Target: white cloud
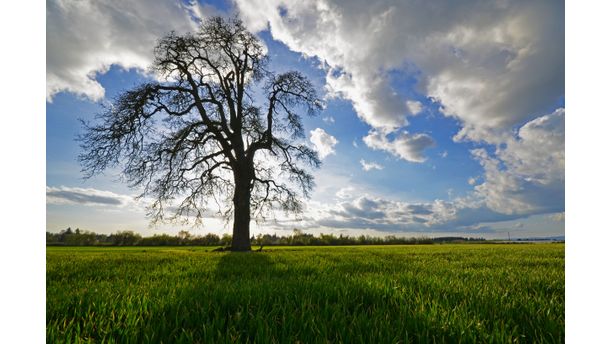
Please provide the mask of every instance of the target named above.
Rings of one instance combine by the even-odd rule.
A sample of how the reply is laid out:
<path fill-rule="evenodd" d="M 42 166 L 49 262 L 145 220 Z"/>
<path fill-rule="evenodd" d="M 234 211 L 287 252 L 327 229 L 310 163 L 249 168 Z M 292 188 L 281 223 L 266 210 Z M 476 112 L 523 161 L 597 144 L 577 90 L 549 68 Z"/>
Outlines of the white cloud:
<path fill-rule="evenodd" d="M 550 215 L 550 218 L 555 221 L 560 222 L 564 222 L 565 220 L 565 212 L 560 212 L 558 213 L 557 213 Z"/>
<path fill-rule="evenodd" d="M 273 37 L 288 45 L 292 50 L 320 58 L 328 68 L 327 87 L 331 95 L 341 96 L 351 101 L 360 118 L 377 129 L 394 130 L 406 124 L 406 99 L 390 86 L 390 73 L 400 71 L 419 76 L 418 90 L 439 101 L 445 114 L 459 118 L 465 127 L 457 139 L 492 140 L 498 137 L 496 130 L 508 128 L 538 116 L 564 93 L 564 7 L 562 2 L 555 1 L 523 2 L 494 2 L 464 1 L 448 3 L 412 2 L 398 0 L 376 1 L 318 0 L 307 1 L 285 0 L 258 2 L 235 0 L 248 26 L 255 31 L 270 28 Z"/>
<path fill-rule="evenodd" d="M 407 161 L 420 163 L 425 161 L 426 159 L 423 153 L 424 150 L 435 145 L 435 141 L 429 136 L 421 133 L 412 135 L 405 131 L 398 134 L 393 139 L 389 139 L 388 134 L 373 130 L 369 132 L 369 134 L 362 139 L 369 148 L 387 151 L 398 157 Z"/>
<path fill-rule="evenodd" d="M 363 170 L 365 171 L 369 171 L 373 169 L 380 170 L 382 170 L 384 167 L 381 165 L 375 162 L 367 162 L 363 159 L 361 159 L 360 162 L 361 165 Z"/>
<path fill-rule="evenodd" d="M 457 199 L 451 202 L 439 200 L 418 203 L 397 201 L 365 195 L 351 200 L 344 200 L 334 205 L 319 204 L 317 214 L 311 218 L 310 226 L 314 227 L 318 226 L 342 228 L 362 229 L 366 228 L 382 231 L 405 232 L 435 231 L 440 232 L 452 231 L 467 232 L 487 232 L 492 230 L 486 224 L 516 219 L 522 216 L 497 213 L 483 206 L 482 202 L 468 199 Z"/>
<path fill-rule="evenodd" d="M 51 187 L 47 186 L 46 191 L 46 200 L 47 204 L 64 205 L 77 205 L 100 206 L 105 206 L 124 207 L 134 202 L 134 198 L 127 195 L 123 195 L 107 191 L 90 188 L 67 187 L 63 186 L 57 187 Z"/>
<path fill-rule="evenodd" d="M 406 108 L 403 103 L 401 98 L 388 84 L 387 78 L 383 76 L 371 74 L 366 75 L 356 74 L 350 75 L 345 72 L 341 72 L 330 70 L 327 75 L 327 83 L 326 87 L 329 97 L 341 97 L 351 101 L 355 110 L 359 117 L 372 126 L 377 128 L 394 129 L 407 125 L 406 114 Z"/>
<path fill-rule="evenodd" d="M 353 187 L 349 186 L 350 187 L 346 187 L 342 188 L 335 193 L 336 197 L 342 199 L 348 199 L 353 198 L 353 194 L 355 190 Z"/>
<path fill-rule="evenodd" d="M 47 77 L 47 100 L 51 101 L 56 93 L 66 91 L 97 101 L 104 97 L 105 91 L 101 84 L 95 79 L 97 74 L 107 72 L 113 64 L 126 69 L 133 68 L 143 71 L 149 66 L 152 60 L 155 43 L 158 38 L 172 30 L 184 32 L 193 30 L 197 25 L 193 18 L 200 17 L 204 9 L 208 12 L 210 8 L 201 8 L 197 3 L 189 4 L 160 0 L 140 0 L 132 1 L 92 0 L 76 1 L 48 0 L 47 5 Z"/>
<path fill-rule="evenodd" d="M 272 36 L 293 50 L 320 59 L 327 73 L 327 88 L 329 95 L 343 97 L 351 102 L 359 117 L 373 128 L 363 141 L 371 148 L 388 151 L 407 161 L 424 162 L 423 148 L 433 146 L 433 140 L 425 134 L 408 134 L 402 131 L 411 112 L 408 106 L 409 99 L 392 86 L 391 80 L 402 74 L 418 79 L 414 90 L 438 102 L 443 114 L 458 119 L 461 127 L 454 139 L 494 145 L 495 151 L 474 150 L 474 156 L 484 167 L 483 183 L 475 186 L 475 195 L 486 201 L 486 205 L 505 214 L 528 214 L 563 210 L 564 182 L 563 137 L 554 117 L 541 116 L 564 96 L 564 3 L 552 0 L 519 2 L 499 1 L 418 2 L 395 0 L 369 1 L 327 0 L 272 0 L 257 4 L 244 0 L 235 0 L 248 27 L 254 30 L 270 29 Z M 526 123 L 516 137 L 512 129 Z"/>
<path fill-rule="evenodd" d="M 314 145 L 315 149 L 319 154 L 322 160 L 331 154 L 335 154 L 334 146 L 338 143 L 338 140 L 333 136 L 329 134 L 319 127 L 314 130 L 310 131 L 310 140 Z"/>
<path fill-rule="evenodd" d="M 498 212 L 509 214 L 529 214 L 557 212 L 564 210 L 565 178 L 564 179 L 565 164 L 564 156 L 565 146 L 564 125 L 565 109 L 559 109 L 551 114 L 537 118 L 527 123 L 520 128 L 516 137 L 506 142 L 505 148 L 498 147 L 496 151 L 496 157 L 491 156 L 486 150 L 482 149 L 471 150 L 473 155 L 483 167 L 485 172 L 483 184 L 475 186 L 475 192 L 485 200 L 488 207 Z"/>
<path fill-rule="evenodd" d="M 419 76 L 418 90 L 440 102 L 444 114 L 458 118 L 463 125 L 456 138 L 500 144 L 510 136 L 509 130 L 514 126 L 534 118 L 562 96 L 564 92 L 564 4 L 554 1 L 514 3 L 465 1 L 444 4 L 391 1 L 364 2 L 337 0 L 303 1 L 267 1 L 263 5 L 241 0 L 236 0 L 237 4 L 247 24 L 254 30 L 269 28 L 273 36 L 286 44 L 293 50 L 321 59 L 327 67 L 327 88 L 331 96 L 341 96 L 351 101 L 359 117 L 378 130 L 388 133 L 406 125 L 406 114 L 418 112 L 415 105 L 411 112 L 406 106 L 411 103 L 390 86 L 389 73 L 399 70 Z"/>
<path fill-rule="evenodd" d="M 312 226 L 361 229 L 365 228 L 382 231 L 448 231 L 479 232 L 496 231 L 496 223 L 528 218 L 535 215 L 548 214 L 553 221 L 564 221 L 564 125 L 565 109 L 558 109 L 552 113 L 535 119 L 526 123 L 503 145 L 497 147 L 494 155 L 483 148 L 475 149 L 471 152 L 484 168 L 483 176 L 469 178 L 468 183 L 474 186 L 474 190 L 465 197 L 453 197 L 450 188 L 448 201 L 440 200 L 419 203 L 395 201 L 378 197 L 364 196 L 354 198 L 353 194 L 364 195 L 363 191 L 359 193 L 342 191 L 339 204 L 319 205 L 319 211 L 313 218 Z"/>
<path fill-rule="evenodd" d="M 360 13 L 358 6 L 354 6 L 351 12 L 342 5 L 326 1 L 269 1 L 256 3 L 249 1 L 239 0 L 235 2 L 247 26 L 256 31 L 268 28 L 268 23 L 273 36 L 287 45 L 291 49 L 312 56 L 317 56 L 328 67 L 327 80 L 328 95 L 343 97 L 351 101 L 358 115 L 369 124 L 378 127 L 397 128 L 407 124 L 405 117 L 407 113 L 404 100 L 389 86 L 388 77 L 385 73 L 379 73 L 379 63 L 370 63 L 378 57 L 378 52 L 372 59 L 368 59 L 373 38 L 370 33 L 379 29 L 384 19 L 384 13 L 370 20 L 370 13 L 353 18 L 354 12 Z M 287 10 L 281 15 L 280 7 Z"/>
<path fill-rule="evenodd" d="M 564 95 L 564 2 L 553 1 L 525 2 L 491 2 L 463 1 L 437 4 L 430 2 L 417 3 L 399 0 L 367 1 L 330 0 L 272 0 L 260 2 L 235 0 L 245 22 L 254 31 L 270 28 L 273 37 L 298 52 L 319 58 L 326 69 L 328 97 L 340 96 L 351 101 L 359 117 L 374 128 L 363 140 L 370 148 L 384 150 L 408 161 L 425 162 L 423 150 L 435 143 L 427 134 L 409 134 L 401 129 L 408 124 L 406 117 L 417 112 L 414 104 L 392 87 L 390 80 L 399 71 L 418 78 L 417 91 L 438 101 L 444 114 L 458 119 L 463 127 L 454 139 L 493 143 L 495 151 L 476 149 L 472 153 L 485 169 L 481 184 L 475 186 L 474 197 L 483 202 L 474 207 L 439 201 L 430 203 L 435 214 L 447 214 L 427 223 L 451 223 L 468 225 L 466 214 L 472 214 L 476 220 L 508 218 L 532 214 L 563 211 L 564 195 L 564 109 L 542 116 L 546 109 Z M 47 96 L 50 101 L 56 92 L 67 91 L 97 100 L 104 96 L 104 89 L 95 79 L 96 73 L 104 73 L 113 64 L 126 68 L 144 69 L 150 62 L 155 39 L 172 29 L 185 31 L 194 29 L 193 17 L 201 17 L 202 9 L 196 5 L 186 6 L 181 2 L 143 1 L 118 2 L 110 0 L 61 1 L 48 0 L 47 5 Z M 97 195 L 89 189 L 55 190 L 46 196 L 50 202 L 112 203 L 113 195 Z M 333 152 L 338 140 L 318 128 L 311 132 L 311 141 L 323 159 Z M 527 122 L 514 134 L 512 128 Z M 358 209 L 366 203 L 352 205 Z"/>
<path fill-rule="evenodd" d="M 334 117 L 330 116 L 325 116 L 327 117 L 323 117 L 323 121 L 329 124 L 331 124 L 335 123 L 335 121 Z"/>
<path fill-rule="evenodd" d="M 408 109 L 410 114 L 412 115 L 416 115 L 418 114 L 422 111 L 423 107 L 421 102 L 417 101 L 408 100 L 407 102 L 406 100 L 406 106 Z"/>

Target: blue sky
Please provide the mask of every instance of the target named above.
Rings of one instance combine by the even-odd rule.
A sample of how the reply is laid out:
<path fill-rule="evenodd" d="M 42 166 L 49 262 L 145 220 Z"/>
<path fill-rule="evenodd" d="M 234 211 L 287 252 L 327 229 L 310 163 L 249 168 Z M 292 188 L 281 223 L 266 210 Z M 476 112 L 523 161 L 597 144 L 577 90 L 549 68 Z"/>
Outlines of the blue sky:
<path fill-rule="evenodd" d="M 150 78 L 143 72 L 150 60 L 155 38 L 169 30 L 186 31 L 196 27 L 194 18 L 239 12 L 248 28 L 259 35 L 268 48 L 271 69 L 279 72 L 295 69 L 309 76 L 328 105 L 317 118 L 304 118 L 306 141 L 324 156 L 322 168 L 315 172 L 317 186 L 300 221 L 279 213 L 277 220 L 254 225 L 253 232 L 284 233 L 295 227 L 314 233 L 483 236 L 491 238 L 506 237 L 509 231 L 513 237 L 564 235 L 565 186 L 564 36 L 563 5 L 555 1 L 534 4 L 514 3 L 502 6 L 468 1 L 453 5 L 437 4 L 427 7 L 404 1 L 359 2 L 329 0 L 316 2 L 266 1 L 254 7 L 247 1 L 204 3 L 134 1 L 123 5 L 105 1 L 73 3 L 47 2 L 47 231 L 58 231 L 68 226 L 108 233 L 120 230 L 134 230 L 148 235 L 163 232 L 174 233 L 185 227 L 170 224 L 149 228 L 143 204 L 131 198 L 139 192 L 118 181 L 116 170 L 84 181 L 76 158 L 80 150 L 74 138 L 82 131 L 78 119 L 90 120 L 114 95 Z M 229 226 L 213 216 L 191 232 L 229 233 Z M 155 22 L 157 15 L 165 15 L 164 23 Z M 433 10 L 440 18 L 428 17 Z"/>

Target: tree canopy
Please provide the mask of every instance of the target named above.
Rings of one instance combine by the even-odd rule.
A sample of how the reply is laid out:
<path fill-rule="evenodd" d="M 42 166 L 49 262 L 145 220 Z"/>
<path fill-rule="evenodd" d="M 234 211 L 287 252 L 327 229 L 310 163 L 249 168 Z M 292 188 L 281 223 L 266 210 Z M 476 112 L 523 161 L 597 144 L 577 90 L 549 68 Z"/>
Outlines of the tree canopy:
<path fill-rule="evenodd" d="M 118 95 L 97 117 L 94 123 L 84 123 L 84 133 L 79 138 L 83 152 L 79 157 L 87 178 L 112 167 L 121 167 L 121 177 L 132 187 L 142 190 L 140 197 L 153 198 L 148 214 L 153 222 L 192 219 L 197 224 L 214 209 L 221 209 L 226 217 L 234 216 L 232 250 L 250 250 L 249 225 L 252 215 L 261 218 L 275 208 L 289 212 L 299 212 L 302 208 L 301 196 L 308 196 L 315 183 L 309 169 L 319 167 L 320 161 L 316 152 L 300 141 L 304 136 L 302 114 L 315 115 L 324 107 L 311 82 L 296 70 L 277 74 L 267 69 L 266 47 L 258 38 L 247 30 L 239 19 L 214 17 L 205 21 L 197 32 L 180 35 L 172 32 L 160 39 L 154 51 L 154 61 L 150 69 L 157 80 L 139 85 Z"/>

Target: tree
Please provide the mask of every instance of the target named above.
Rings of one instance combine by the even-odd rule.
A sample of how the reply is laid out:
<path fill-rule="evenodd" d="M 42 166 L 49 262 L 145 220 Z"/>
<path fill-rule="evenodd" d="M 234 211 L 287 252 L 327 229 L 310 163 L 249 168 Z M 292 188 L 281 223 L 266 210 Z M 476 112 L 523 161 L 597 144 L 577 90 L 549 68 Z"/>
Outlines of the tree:
<path fill-rule="evenodd" d="M 305 137 L 300 114 L 314 115 L 322 109 L 322 103 L 309 80 L 298 72 L 292 71 L 276 75 L 267 69 L 266 49 L 258 38 L 246 30 L 240 20 L 215 17 L 205 21 L 197 32 L 183 35 L 171 33 L 159 40 L 154 52 L 154 60 L 151 70 L 160 81 L 145 83 L 122 93 L 98 115 L 95 124 L 83 122 L 84 132 L 79 138 L 83 152 L 79 156 L 86 178 L 112 167 L 121 167 L 121 175 L 132 188 L 141 188 L 140 197 L 153 197 L 148 214 L 153 222 L 192 219 L 199 224 L 207 209 L 216 204 L 228 218 L 233 212 L 233 232 L 231 249 L 237 251 L 250 250 L 250 216 L 262 218 L 274 208 L 297 213 L 301 210 L 300 193 L 307 197 L 314 185 L 313 178 L 306 168 L 319 168 L 320 162 L 315 151 L 296 140 Z"/>
<path fill-rule="evenodd" d="M 110 235 L 109 239 L 114 245 L 127 246 L 132 246 L 138 243 L 142 239 L 141 235 L 129 230 L 127 231 L 118 231 L 117 233 Z"/>
<path fill-rule="evenodd" d="M 185 230 L 182 230 L 178 232 L 177 237 L 179 238 L 179 242 L 182 244 L 185 244 L 189 242 L 193 237 L 191 233 L 189 231 Z"/>

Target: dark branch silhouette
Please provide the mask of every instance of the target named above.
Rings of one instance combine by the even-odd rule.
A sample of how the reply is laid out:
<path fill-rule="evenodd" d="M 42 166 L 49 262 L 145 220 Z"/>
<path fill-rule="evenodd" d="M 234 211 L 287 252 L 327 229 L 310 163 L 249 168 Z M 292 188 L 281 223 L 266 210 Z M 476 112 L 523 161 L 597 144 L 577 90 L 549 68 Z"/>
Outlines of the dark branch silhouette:
<path fill-rule="evenodd" d="M 266 69 L 267 61 L 265 48 L 258 38 L 246 30 L 240 20 L 216 17 L 206 20 L 197 32 L 184 35 L 170 34 L 159 40 L 154 52 L 155 58 L 151 69 L 161 81 L 145 83 L 122 93 L 100 114 L 94 124 L 84 123 L 85 133 L 79 137 L 83 151 L 79 158 L 87 178 L 112 167 L 121 166 L 121 176 L 133 187 L 143 189 L 141 196 L 154 198 L 148 213 L 153 222 L 193 219 L 200 224 L 211 201 L 227 205 L 225 215 L 233 214 L 232 251 L 250 250 L 250 215 L 261 217 L 275 209 L 298 213 L 301 209 L 300 195 L 307 197 L 314 185 L 312 176 L 306 169 L 319 167 L 320 161 L 315 151 L 305 145 L 294 143 L 305 136 L 300 114 L 314 115 L 322 109 L 322 103 L 309 80 L 298 72 L 289 72 L 277 75 Z M 262 99 L 263 105 L 259 106 L 255 99 Z"/>

